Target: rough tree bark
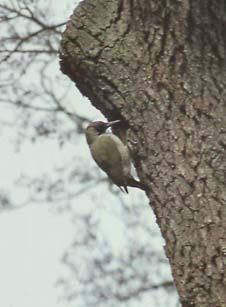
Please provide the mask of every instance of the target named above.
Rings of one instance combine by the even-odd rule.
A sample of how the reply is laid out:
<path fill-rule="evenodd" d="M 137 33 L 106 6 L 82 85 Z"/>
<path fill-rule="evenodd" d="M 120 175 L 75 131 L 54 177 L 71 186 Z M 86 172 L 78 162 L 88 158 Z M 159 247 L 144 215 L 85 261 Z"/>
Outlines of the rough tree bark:
<path fill-rule="evenodd" d="M 108 119 L 124 119 L 128 124 L 128 142 L 134 157 L 139 176 L 149 188 L 147 194 L 166 242 L 165 250 L 171 264 L 174 280 L 180 296 L 182 306 L 201 306 L 221 307 L 226 306 L 226 104 L 225 100 L 226 84 L 226 1 L 222 0 L 158 0 L 86 0 L 81 3 L 72 16 L 63 35 L 60 53 L 62 71 L 72 79 L 83 94 L 89 97 L 92 103 L 105 114 Z"/>

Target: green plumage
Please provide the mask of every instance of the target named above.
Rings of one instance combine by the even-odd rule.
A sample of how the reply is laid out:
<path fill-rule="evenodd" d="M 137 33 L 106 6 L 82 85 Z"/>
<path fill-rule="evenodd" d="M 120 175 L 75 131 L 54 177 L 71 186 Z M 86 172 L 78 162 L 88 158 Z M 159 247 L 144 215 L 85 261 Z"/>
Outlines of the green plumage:
<path fill-rule="evenodd" d="M 113 134 L 108 134 L 104 132 L 110 125 L 118 123 L 120 121 L 117 121 L 106 123 L 98 121 L 92 123 L 87 127 L 86 132 L 86 137 L 92 156 L 98 165 L 102 170 L 106 172 L 109 177 L 118 187 L 123 187 L 128 194 L 127 186 L 139 188 L 144 190 L 144 187 L 141 182 L 134 179 L 131 174 L 131 161 L 128 149 L 123 143 L 120 138 Z"/>
<path fill-rule="evenodd" d="M 117 144 L 112 136 L 107 134 L 102 134 L 104 135 L 99 136 L 95 142 L 90 146 L 92 156 L 96 162 L 108 175 L 116 185 L 121 186 L 126 186 L 125 178 L 128 172 L 128 170 L 126 174 L 125 171 L 130 169 L 130 160 L 126 160 L 126 156 L 128 156 L 127 150 L 126 148 L 122 148 L 123 144 L 118 144 Z M 125 150 L 124 156 L 123 157 L 122 150 Z M 121 145 L 121 153 L 119 147 Z"/>

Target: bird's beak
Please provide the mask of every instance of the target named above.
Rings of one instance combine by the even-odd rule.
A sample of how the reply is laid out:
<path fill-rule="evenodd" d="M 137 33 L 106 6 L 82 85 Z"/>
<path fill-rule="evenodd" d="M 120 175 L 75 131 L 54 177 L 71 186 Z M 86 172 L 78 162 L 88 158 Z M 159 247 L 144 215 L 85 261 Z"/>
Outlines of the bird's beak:
<path fill-rule="evenodd" d="M 113 121 L 106 123 L 106 128 L 110 127 L 116 124 L 121 122 L 121 120 L 117 120 Z"/>

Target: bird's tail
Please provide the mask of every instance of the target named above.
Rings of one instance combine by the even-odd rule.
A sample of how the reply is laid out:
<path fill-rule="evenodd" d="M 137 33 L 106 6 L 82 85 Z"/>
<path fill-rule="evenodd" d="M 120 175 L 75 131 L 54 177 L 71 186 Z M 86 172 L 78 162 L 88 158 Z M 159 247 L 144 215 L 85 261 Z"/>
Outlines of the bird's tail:
<path fill-rule="evenodd" d="M 145 191 L 147 189 L 144 184 L 137 180 L 136 180 L 132 177 L 130 177 L 127 182 L 127 186 L 138 188 Z"/>

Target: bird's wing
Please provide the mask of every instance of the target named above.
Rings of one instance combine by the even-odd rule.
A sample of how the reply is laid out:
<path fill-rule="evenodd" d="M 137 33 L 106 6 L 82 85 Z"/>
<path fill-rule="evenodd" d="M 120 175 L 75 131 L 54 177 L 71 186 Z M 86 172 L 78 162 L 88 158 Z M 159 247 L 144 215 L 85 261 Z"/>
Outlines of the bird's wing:
<path fill-rule="evenodd" d="M 130 173 L 130 159 L 127 147 L 123 144 L 121 140 L 116 136 L 111 134 L 104 134 L 99 136 L 97 140 L 92 144 L 91 148 L 91 152 L 93 157 L 96 162 L 110 177 L 121 176 L 126 172 Z"/>

